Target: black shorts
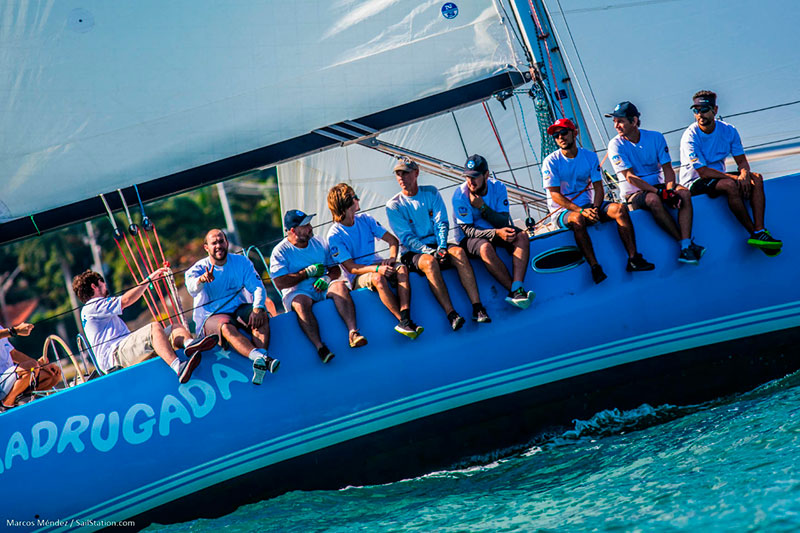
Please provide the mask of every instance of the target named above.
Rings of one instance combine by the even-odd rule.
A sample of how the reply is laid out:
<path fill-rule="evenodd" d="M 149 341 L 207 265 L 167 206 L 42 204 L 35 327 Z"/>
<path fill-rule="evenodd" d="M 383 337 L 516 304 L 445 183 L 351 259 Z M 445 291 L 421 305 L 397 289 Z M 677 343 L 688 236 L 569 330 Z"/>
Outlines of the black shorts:
<path fill-rule="evenodd" d="M 479 237 L 466 237 L 459 242 L 459 246 L 466 250 L 469 256 L 475 258 L 480 258 L 480 248 L 484 243 L 488 242 L 495 248 L 502 248 L 513 254 L 515 247 L 513 243 L 508 242 L 501 238 L 495 235 L 491 240 Z"/>
<path fill-rule="evenodd" d="M 695 196 L 705 194 L 712 198 L 718 197 L 721 193 L 715 189 L 721 178 L 711 178 L 709 179 L 699 178 L 690 184 L 689 190 L 692 196 Z"/>
<path fill-rule="evenodd" d="M 409 272 L 415 272 L 424 275 L 417 266 L 420 258 L 425 254 L 409 251 L 401 255 L 400 262 L 408 268 Z M 449 253 L 441 264 L 439 262 L 440 270 L 446 270 L 452 266 Z"/>

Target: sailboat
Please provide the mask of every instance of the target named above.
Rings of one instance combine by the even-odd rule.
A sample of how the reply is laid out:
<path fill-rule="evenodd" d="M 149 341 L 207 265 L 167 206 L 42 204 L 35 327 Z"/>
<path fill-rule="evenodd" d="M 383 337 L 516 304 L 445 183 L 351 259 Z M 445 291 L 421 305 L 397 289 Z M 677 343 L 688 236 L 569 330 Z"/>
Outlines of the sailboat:
<path fill-rule="evenodd" d="M 223 514 L 243 504 L 289 491 L 380 483 L 428 472 L 474 455 L 524 443 L 536 435 L 606 408 L 694 402 L 751 387 L 800 368 L 791 354 L 800 339 L 800 290 L 794 266 L 800 258 L 798 234 L 788 217 L 800 186 L 789 165 L 796 164 L 790 138 L 799 111 L 787 103 L 800 60 L 778 45 L 792 34 L 789 19 L 748 17 L 753 41 L 743 53 L 725 56 L 727 33 L 710 30 L 691 2 L 610 2 L 600 10 L 594 2 L 480 0 L 449 2 L 356 1 L 288 3 L 235 3 L 219 8 L 186 1 L 137 3 L 135 10 L 100 1 L 66 2 L 44 5 L 13 2 L 2 11 L 3 22 L 2 53 L 4 110 L 0 239 L 6 243 L 105 213 L 99 195 L 137 185 L 144 201 L 205 185 L 249 169 L 281 164 L 281 205 L 319 213 L 325 231 L 322 200 L 329 184 L 349 180 L 376 215 L 393 188 L 392 155 L 410 156 L 424 165 L 423 183 L 452 184 L 466 153 L 481 152 L 512 191 L 514 218 L 538 220 L 542 193 L 537 169 L 545 142 L 534 123 L 537 97 L 542 116 L 571 116 L 581 125 L 583 146 L 601 152 L 611 131 L 600 114 L 624 98 L 638 103 L 647 128 L 667 130 L 689 124 L 688 99 L 697 88 L 717 87 L 737 113 L 776 105 L 739 128 L 746 141 L 790 155 L 770 162 L 781 176 L 767 181 L 768 226 L 780 229 L 785 252 L 772 259 L 748 247 L 725 205 L 701 196 L 695 200 L 695 236 L 710 249 L 699 268 L 676 263 L 675 246 L 643 213 L 632 213 L 641 250 L 658 266 L 654 272 L 628 274 L 614 228 L 603 225 L 591 228 L 593 243 L 610 279 L 595 287 L 568 231 L 548 231 L 532 237 L 528 283 L 538 296 L 526 312 L 505 305 L 503 292 L 480 264 L 474 267 L 492 325 L 469 324 L 454 334 L 422 280 L 414 277 L 412 307 L 426 333 L 414 342 L 392 332 L 393 319 L 374 296 L 359 290 L 352 295 L 369 345 L 354 352 L 346 346 L 346 332 L 329 301 L 314 306 L 323 334 L 338 358 L 322 366 L 290 312 L 272 317 L 270 351 L 282 360 L 282 370 L 258 388 L 250 384 L 248 361 L 222 350 L 209 351 L 189 382 L 180 386 L 160 362 L 150 361 L 72 387 L 0 415 L 0 480 L 11 489 L 4 503 L 23 529 L 49 531 L 108 527 L 129 520 L 137 527 Z M 626 17 L 648 22 L 626 26 L 635 44 L 624 64 L 613 60 L 620 36 L 607 30 Z M 674 42 L 688 34 L 705 44 L 702 61 Z M 743 3 L 717 1 L 707 7 L 723 20 Z M 30 497 L 30 480 L 48 481 L 50 497 Z M 466 295 L 450 290 L 456 309 L 468 309 Z M 670 32 L 653 32 L 648 24 L 669 24 Z M 779 122 L 770 114 L 778 111 L 796 119 Z M 726 61 L 752 70 L 716 68 Z M 112 210 L 123 202 L 110 195 Z"/>

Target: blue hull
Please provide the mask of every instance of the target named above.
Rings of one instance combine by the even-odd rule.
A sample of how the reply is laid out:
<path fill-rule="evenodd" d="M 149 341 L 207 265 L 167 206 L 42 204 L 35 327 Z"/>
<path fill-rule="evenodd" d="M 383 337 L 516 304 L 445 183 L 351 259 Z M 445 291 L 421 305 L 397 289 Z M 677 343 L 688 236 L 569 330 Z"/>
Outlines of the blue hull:
<path fill-rule="evenodd" d="M 598 258 L 610 278 L 595 287 L 586 265 L 550 274 L 529 272 L 526 284 L 538 294 L 529 311 L 514 310 L 503 301 L 504 291 L 476 264 L 481 296 L 494 322 L 483 326 L 471 322 L 454 334 L 421 278 L 414 276 L 412 312 L 426 332 L 414 342 L 393 332 L 394 320 L 375 295 L 361 291 L 354 294 L 361 332 L 369 338 L 369 346 L 355 350 L 346 346 L 347 331 L 329 301 L 315 305 L 323 336 L 337 356 L 330 365 L 322 365 L 291 314 L 272 318 L 271 352 L 282 361 L 281 372 L 267 377 L 261 388 L 250 385 L 250 361 L 222 350 L 206 354 L 192 381 L 181 387 L 161 361 L 149 361 L 0 415 L 0 478 L 6 487 L 28 487 L 51 480 L 49 497 L 32 496 L 30 489 L 10 493 L 3 515 L 25 524 L 27 529 L 65 530 L 134 518 L 137 526 L 224 514 L 237 506 L 294 489 L 316 489 L 385 482 L 443 468 L 469 456 L 531 441 L 533 437 L 605 408 L 629 408 L 645 403 L 692 403 L 743 390 L 800 368 L 800 360 L 793 356 L 800 341 L 800 289 L 796 266 L 800 260 L 800 240 L 790 213 L 800 192 L 800 175 L 767 181 L 768 225 L 785 243 L 783 254 L 772 259 L 745 244 L 746 235 L 721 199 L 695 198 L 695 236 L 709 250 L 698 267 L 677 263 L 677 245 L 656 227 L 647 213 L 633 212 L 640 252 L 658 267 L 652 272 L 630 274 L 624 271 L 624 252 L 612 224 L 590 228 Z M 570 231 L 532 239 L 530 256 L 575 243 Z M 466 315 L 471 307 L 453 274 L 448 272 L 448 285 L 456 308 Z"/>

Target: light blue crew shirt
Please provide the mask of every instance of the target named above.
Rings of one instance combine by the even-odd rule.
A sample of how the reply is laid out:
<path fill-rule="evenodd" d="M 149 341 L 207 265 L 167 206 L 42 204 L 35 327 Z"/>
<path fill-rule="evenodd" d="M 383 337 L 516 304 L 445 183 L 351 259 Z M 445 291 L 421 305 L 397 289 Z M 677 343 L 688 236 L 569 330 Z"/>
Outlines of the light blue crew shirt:
<path fill-rule="evenodd" d="M 726 172 L 725 160 L 728 155 L 735 156 L 743 155 L 744 151 L 739 133 L 735 127 L 717 118 L 713 133 L 707 134 L 702 131 L 697 123 L 692 124 L 683 133 L 680 143 L 680 155 L 681 165 L 679 177 L 680 184 L 688 188 L 694 181 L 700 177 L 696 169 L 706 166 L 721 172 Z"/>
<path fill-rule="evenodd" d="M 381 258 L 375 253 L 375 239 L 380 239 L 387 233 L 381 224 L 370 215 L 365 213 L 358 213 L 354 218 L 354 224 L 350 227 L 337 222 L 333 223 L 327 234 L 328 247 L 332 260 L 340 264 L 348 260 L 353 260 L 356 264 L 369 265 L 379 262 Z M 352 282 L 355 276 L 343 267 L 346 276 Z"/>
<path fill-rule="evenodd" d="M 305 248 L 298 248 L 285 238 L 275 246 L 270 256 L 270 275 L 274 279 L 290 273 L 295 273 L 313 264 L 322 264 L 329 268 L 336 264 L 324 243 L 316 237 L 312 237 Z M 312 293 L 316 292 L 313 285 L 317 278 L 308 278 L 294 286 L 280 290 L 282 298 L 294 291 Z"/>
<path fill-rule="evenodd" d="M 640 129 L 640 138 L 638 143 L 634 143 L 618 135 L 611 140 L 608 145 L 608 152 L 610 161 L 619 178 L 619 190 L 623 198 L 640 190 L 638 187 L 628 182 L 620 172 L 624 170 L 630 170 L 638 177 L 650 185 L 656 185 L 664 182 L 662 170 L 662 165 L 672 163 L 668 147 L 664 137 L 660 132 Z"/>
<path fill-rule="evenodd" d="M 185 274 L 185 284 L 188 292 L 193 298 L 193 318 L 196 329 L 200 327 L 211 314 L 233 313 L 240 305 L 253 302 L 253 308 L 266 309 L 266 293 L 265 288 L 251 261 L 242 255 L 234 254 L 228 254 L 225 265 L 215 266 L 208 257 L 198 260 Z M 213 268 L 214 281 L 208 283 L 200 283 L 199 279 L 207 270 Z"/>
<path fill-rule="evenodd" d="M 582 206 L 593 202 L 593 187 L 589 184 L 602 180 L 601 170 L 597 154 L 580 147 L 575 158 L 567 158 L 559 149 L 546 157 L 542 165 L 543 184 L 545 188 L 550 187 L 559 187 L 561 194 L 577 206 Z M 552 198 L 548 190 L 548 206 L 551 213 L 556 211 L 561 207 Z"/>
<path fill-rule="evenodd" d="M 447 248 L 447 238 L 449 230 L 448 216 L 445 204 L 437 188 L 430 185 L 419 186 L 416 196 L 406 196 L 402 192 L 397 194 L 386 203 L 386 212 L 390 226 L 400 242 L 402 254 L 408 251 L 433 254 L 437 247 Z"/>
<path fill-rule="evenodd" d="M 452 198 L 453 217 L 457 243 L 461 241 L 464 236 L 459 224 L 470 224 L 480 229 L 494 229 L 493 225 L 482 215 L 480 209 L 473 207 L 470 202 L 468 188 L 466 183 L 462 183 L 455 192 Z M 481 197 L 488 208 L 498 213 L 509 213 L 509 203 L 506 185 L 490 176 L 487 180 L 487 190 L 486 195 Z"/>

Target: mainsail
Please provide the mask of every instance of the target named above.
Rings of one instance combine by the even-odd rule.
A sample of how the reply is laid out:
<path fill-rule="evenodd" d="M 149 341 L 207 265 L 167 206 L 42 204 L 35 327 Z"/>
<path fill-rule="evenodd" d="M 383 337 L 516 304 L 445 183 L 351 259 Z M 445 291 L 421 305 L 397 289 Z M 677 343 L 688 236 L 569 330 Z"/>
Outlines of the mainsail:
<path fill-rule="evenodd" d="M 557 38 L 594 144 L 601 150 L 615 134 L 611 120 L 602 116 L 623 100 L 633 101 L 642 112 L 642 127 L 664 132 L 674 160 L 678 159 L 680 135 L 693 119 L 689 109 L 692 93 L 706 88 L 718 93 L 719 116 L 738 128 L 750 160 L 763 159 L 762 153 L 769 150 L 778 158 L 761 161 L 753 168 L 768 178 L 800 171 L 800 143 L 800 57 L 796 52 L 797 3 L 791 0 L 777 0 L 761 7 L 748 0 L 711 0 L 700 3 L 690 0 L 643 1 L 635 0 L 616 0 L 599 3 L 594 0 L 543 0 Z"/>
<path fill-rule="evenodd" d="M 185 0 L 166 3 L 150 0 L 124 6 L 99 0 L 47 2 L 6 1 L 0 11 L 0 88 L 3 123 L 0 132 L 0 217 L 3 242 L 103 213 L 97 194 L 139 184 L 144 201 L 221 180 L 257 167 L 270 165 L 337 144 L 320 129 L 345 124 L 367 131 L 382 130 L 476 100 L 524 81 L 524 55 L 497 3 L 484 0 L 463 0 L 455 4 L 438 2 L 363 1 L 255 2 L 217 4 Z"/>

